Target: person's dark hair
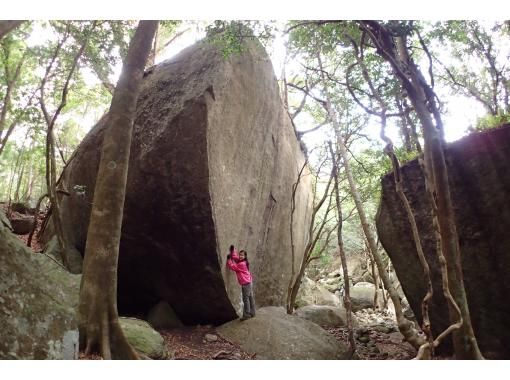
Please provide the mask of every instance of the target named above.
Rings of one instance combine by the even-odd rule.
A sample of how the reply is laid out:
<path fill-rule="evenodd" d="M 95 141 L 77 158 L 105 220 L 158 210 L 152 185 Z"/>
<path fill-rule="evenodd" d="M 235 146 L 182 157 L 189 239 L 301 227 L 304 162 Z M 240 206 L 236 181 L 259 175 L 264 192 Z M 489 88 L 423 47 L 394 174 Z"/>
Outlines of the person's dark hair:
<path fill-rule="evenodd" d="M 240 261 L 246 261 L 247 268 L 249 271 L 249 264 L 247 252 L 245 250 L 241 250 L 239 253 L 239 254 L 244 253 L 245 258 L 242 260 Z"/>
<path fill-rule="evenodd" d="M 232 252 L 234 251 L 234 245 L 230 245 L 229 249 L 231 253 Z"/>

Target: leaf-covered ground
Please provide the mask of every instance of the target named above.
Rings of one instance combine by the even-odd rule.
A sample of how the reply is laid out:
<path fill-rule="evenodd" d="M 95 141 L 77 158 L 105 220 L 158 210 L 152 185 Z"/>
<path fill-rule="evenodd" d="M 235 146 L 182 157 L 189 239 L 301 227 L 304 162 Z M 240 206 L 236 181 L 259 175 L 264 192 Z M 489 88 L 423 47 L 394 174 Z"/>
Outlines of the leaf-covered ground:
<path fill-rule="evenodd" d="M 198 326 L 196 327 L 190 327 L 160 331 L 166 341 L 167 347 L 173 354 L 173 358 L 179 360 L 209 360 L 214 359 L 247 360 L 256 359 L 256 355 L 252 355 L 242 350 L 239 346 L 220 337 L 216 332 L 214 326 Z M 370 339 L 368 343 L 356 342 L 357 346 L 356 349 L 359 360 L 408 360 L 414 358 L 416 354 L 414 348 L 407 343 L 402 341 L 402 337 L 399 332 L 383 333 L 367 328 Z M 348 335 L 347 328 L 343 327 L 325 329 L 346 346 L 348 346 Z M 218 337 L 217 341 L 211 342 L 206 339 L 206 334 L 210 334 Z"/>

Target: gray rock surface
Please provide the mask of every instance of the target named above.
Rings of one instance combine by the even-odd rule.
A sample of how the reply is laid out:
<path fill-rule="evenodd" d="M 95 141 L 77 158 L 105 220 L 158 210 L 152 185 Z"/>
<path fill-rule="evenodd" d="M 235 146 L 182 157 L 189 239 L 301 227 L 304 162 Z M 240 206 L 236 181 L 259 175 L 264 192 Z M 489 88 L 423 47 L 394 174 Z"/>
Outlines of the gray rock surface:
<path fill-rule="evenodd" d="M 120 249 L 118 295 L 119 311 L 124 314 L 146 314 L 152 306 L 161 300 L 168 301 L 184 324 L 210 323 L 219 324 L 236 318 L 241 306 L 240 288 L 234 274 L 226 270 L 225 257 L 231 244 L 248 251 L 257 305 L 283 305 L 291 271 L 291 258 L 289 222 L 291 188 L 304 161 L 289 118 L 282 105 L 276 80 L 269 58 L 259 43 L 250 42 L 245 52 L 226 58 L 213 46 L 201 42 L 186 49 L 175 57 L 153 68 L 146 75 L 138 102 L 132 142 Z M 108 120 L 106 116 L 91 131 L 80 145 L 65 174 L 67 188 L 80 190 L 63 199 L 62 211 L 66 234 L 70 242 L 83 254 L 98 165 L 102 136 Z M 301 259 L 299 252 L 303 252 L 312 198 L 309 176 L 304 176 L 297 192 L 295 220 L 296 269 Z"/>
<path fill-rule="evenodd" d="M 510 171 L 508 165 L 510 161 L 510 124 L 500 128 L 470 135 L 456 142 L 447 145 L 445 152 L 451 192 L 460 247 L 464 280 L 473 327 L 481 351 L 487 358 L 510 359 L 510 331 L 507 327 L 510 316 L 510 304 L 507 297 L 510 291 L 510 233 Z M 377 228 L 381 242 L 391 259 L 405 294 L 417 318 L 421 322 L 421 302 L 427 290 L 405 211 L 394 189 L 393 175 L 389 174 L 382 178 L 382 196 L 377 218 Z M 417 159 L 402 166 L 403 187 L 415 214 L 422 243 L 432 274 L 434 294 L 429 310 L 433 333 L 435 337 L 448 326 L 448 307 L 441 288 L 441 278 L 430 212 L 431 208 L 425 189 L 423 177 Z M 448 338 L 438 349 L 447 355 L 451 350 Z"/>
<path fill-rule="evenodd" d="M 357 282 L 350 290 L 350 295 L 352 307 L 353 311 L 358 311 L 362 309 L 370 308 L 374 308 L 375 285 L 371 283 L 367 282 Z M 381 290 L 379 290 L 378 297 L 378 306 L 380 309 L 383 305 L 383 295 Z"/>
<path fill-rule="evenodd" d="M 316 324 L 296 316 L 286 314 L 285 310 L 280 307 L 264 307 L 257 311 L 257 316 L 244 321 L 235 320 L 217 328 L 217 332 L 225 338 L 240 345 L 245 351 L 257 354 L 255 359 L 288 359 L 293 360 L 316 359 L 322 360 L 333 359 L 346 359 L 347 349 L 331 335 Z"/>
<path fill-rule="evenodd" d="M 67 251 L 67 255 L 69 264 L 69 271 L 74 274 L 78 274 L 82 273 L 83 261 L 81 254 L 74 246 L 70 246 Z M 44 253 L 54 258 L 62 264 L 63 262 L 62 258 L 58 244 L 58 239 L 54 235 L 44 248 Z"/>
<path fill-rule="evenodd" d="M 22 241 L 12 234 L 2 222 L 0 224 L 0 359 L 76 359 L 78 355 L 78 329 L 75 308 L 78 303 L 80 276 L 70 274 L 51 259 L 41 254 L 35 254 L 25 247 Z"/>
<path fill-rule="evenodd" d="M 321 326 L 330 327 L 340 327 L 347 326 L 347 316 L 346 311 L 342 305 L 342 307 L 338 307 L 322 305 L 309 305 L 297 309 L 294 314 L 299 317 L 313 322 Z M 356 317 L 352 314 L 353 326 L 357 326 Z"/>

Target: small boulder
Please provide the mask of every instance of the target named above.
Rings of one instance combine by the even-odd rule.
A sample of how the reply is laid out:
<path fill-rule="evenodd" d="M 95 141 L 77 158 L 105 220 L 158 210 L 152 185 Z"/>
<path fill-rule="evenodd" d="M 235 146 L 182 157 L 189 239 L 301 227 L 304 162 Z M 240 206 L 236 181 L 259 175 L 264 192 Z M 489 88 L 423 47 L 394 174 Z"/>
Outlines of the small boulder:
<path fill-rule="evenodd" d="M 67 256 L 69 263 L 69 272 L 75 274 L 81 274 L 83 265 L 83 258 L 78 250 L 74 246 L 70 246 L 67 250 Z M 63 262 L 58 243 L 57 237 L 54 235 L 46 245 L 44 249 L 44 253 L 54 258 L 62 264 Z"/>
<path fill-rule="evenodd" d="M 352 306 L 353 311 L 358 311 L 362 309 L 370 308 L 374 308 L 375 285 L 367 282 L 359 282 L 354 285 L 350 290 L 350 295 Z M 377 307 L 382 308 L 383 304 L 382 295 L 382 291 L 379 290 L 378 304 Z"/>
<path fill-rule="evenodd" d="M 214 342 L 218 340 L 218 336 L 213 334 L 205 334 L 204 338 L 206 342 Z"/>
<path fill-rule="evenodd" d="M 165 344 L 163 337 L 146 322 L 138 319 L 122 317 L 118 319 L 127 339 L 136 351 L 152 359 L 168 359 L 170 356 Z"/>
<path fill-rule="evenodd" d="M 151 309 L 147 315 L 147 321 L 156 329 L 167 329 L 183 327 L 184 325 L 177 316 L 175 312 L 169 304 L 165 301 L 161 301 Z"/>
<path fill-rule="evenodd" d="M 295 303 L 297 308 L 309 305 L 321 305 L 340 306 L 340 299 L 322 286 L 307 277 L 304 277 L 297 295 Z"/>
<path fill-rule="evenodd" d="M 313 322 L 321 326 L 326 327 L 339 327 L 347 325 L 347 315 L 346 310 L 342 307 L 337 307 L 325 305 L 307 305 L 296 310 L 295 315 L 299 317 Z M 357 323 L 354 315 L 352 315 L 353 321 L 353 325 L 356 327 Z"/>
<path fill-rule="evenodd" d="M 28 214 L 30 211 L 28 207 L 23 203 L 19 202 L 15 202 L 17 203 L 12 203 L 11 207 L 11 211 L 16 212 L 22 214 Z"/>
<path fill-rule="evenodd" d="M 11 216 L 10 221 L 12 228 L 14 233 L 18 235 L 24 235 L 30 233 L 33 227 L 34 223 L 34 218 L 30 216 L 26 216 L 16 213 Z"/>
<path fill-rule="evenodd" d="M 319 326 L 312 322 L 293 315 L 288 315 L 282 307 L 269 306 L 261 308 L 257 311 L 257 316 L 244 321 L 234 320 L 217 328 L 217 332 L 223 337 L 241 346 L 245 351 L 256 354 L 256 359 L 288 359 L 292 360 L 315 359 L 347 359 L 347 348 Z"/>

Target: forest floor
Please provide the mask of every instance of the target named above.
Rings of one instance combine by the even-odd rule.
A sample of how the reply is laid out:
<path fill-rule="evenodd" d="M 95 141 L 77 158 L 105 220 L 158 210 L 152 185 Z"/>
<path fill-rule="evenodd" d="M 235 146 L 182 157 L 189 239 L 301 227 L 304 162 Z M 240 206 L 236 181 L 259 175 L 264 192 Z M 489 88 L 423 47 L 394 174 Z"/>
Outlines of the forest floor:
<path fill-rule="evenodd" d="M 168 350 L 172 353 L 173 359 L 182 360 L 206 360 L 210 359 L 247 360 L 256 359 L 256 355 L 249 354 L 238 345 L 223 338 L 217 334 L 213 326 L 203 326 L 180 328 L 160 331 L 166 342 Z M 386 332 L 380 332 L 378 327 L 365 326 L 362 322 L 355 330 L 357 355 L 359 360 L 410 360 L 416 356 L 416 350 L 408 343 L 402 341 L 402 336 L 396 329 Z M 348 337 L 348 329 L 344 327 L 331 328 L 327 327 L 326 330 L 347 347 L 349 346 Z M 355 314 L 362 314 L 364 320 L 388 320 L 388 314 L 363 310 Z M 217 338 L 213 341 L 206 339 L 207 333 Z M 373 318 L 367 319 L 367 314 Z"/>
<path fill-rule="evenodd" d="M 256 354 L 247 353 L 238 345 L 225 339 L 216 333 L 215 327 L 211 325 L 187 327 L 159 331 L 164 338 L 172 359 L 181 360 L 249 360 L 256 359 Z M 417 351 L 409 344 L 402 341 L 402 336 L 395 327 L 395 323 L 387 312 L 379 312 L 368 309 L 355 313 L 360 324 L 355 330 L 357 356 L 361 360 L 408 360 L 415 357 Z M 349 346 L 347 327 L 338 327 L 336 328 L 324 328 L 347 347 Z M 31 248 L 35 252 L 41 252 L 43 247 L 36 237 L 43 218 L 41 215 Z M 389 331 L 381 331 L 374 323 L 383 322 L 390 327 Z M 16 235 L 26 244 L 28 239 L 28 235 Z M 96 356 L 85 357 L 82 353 L 79 359 L 102 359 Z M 0 205 L 6 213 L 6 205 Z"/>

